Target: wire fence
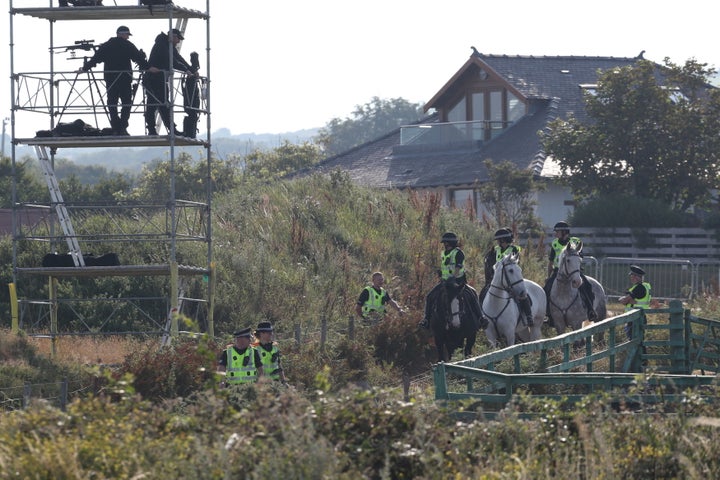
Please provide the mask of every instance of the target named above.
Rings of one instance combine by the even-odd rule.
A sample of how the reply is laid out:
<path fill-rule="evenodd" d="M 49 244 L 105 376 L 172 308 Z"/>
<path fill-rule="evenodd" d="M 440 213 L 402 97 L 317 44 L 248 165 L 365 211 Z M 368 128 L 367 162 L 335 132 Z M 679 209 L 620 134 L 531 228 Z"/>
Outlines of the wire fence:
<path fill-rule="evenodd" d="M 27 408 L 33 400 L 42 400 L 65 411 L 68 403 L 69 399 L 85 390 L 86 386 L 77 384 L 75 390 L 71 391 L 70 389 L 73 382 L 63 379 L 63 381 L 42 383 L 26 383 L 20 386 L 13 386 L 0 388 L 0 410 L 5 411 L 9 411 L 23 409 Z"/>

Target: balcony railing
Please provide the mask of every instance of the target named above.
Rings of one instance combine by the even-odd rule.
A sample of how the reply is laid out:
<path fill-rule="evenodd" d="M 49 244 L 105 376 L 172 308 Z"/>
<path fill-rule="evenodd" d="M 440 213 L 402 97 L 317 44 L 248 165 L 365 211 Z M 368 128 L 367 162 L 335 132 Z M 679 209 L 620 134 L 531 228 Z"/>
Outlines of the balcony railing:
<path fill-rule="evenodd" d="M 487 141 L 494 138 L 513 122 L 493 121 L 467 121 L 460 122 L 435 123 L 401 126 L 401 145 L 436 145 Z"/>

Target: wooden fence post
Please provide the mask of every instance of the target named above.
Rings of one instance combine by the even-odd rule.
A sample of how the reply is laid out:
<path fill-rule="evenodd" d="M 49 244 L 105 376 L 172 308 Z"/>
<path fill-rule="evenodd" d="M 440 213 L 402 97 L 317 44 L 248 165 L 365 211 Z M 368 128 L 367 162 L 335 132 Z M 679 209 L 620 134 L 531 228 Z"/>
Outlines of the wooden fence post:
<path fill-rule="evenodd" d="M 324 350 L 327 338 L 327 319 L 325 315 L 323 315 L 321 321 L 321 329 L 320 350 Z"/>
<path fill-rule="evenodd" d="M 31 394 L 31 384 L 26 382 L 24 385 L 23 391 L 22 408 L 24 409 L 28 407 L 30 402 Z"/>
<path fill-rule="evenodd" d="M 348 337 L 351 342 L 355 339 L 355 318 L 353 315 L 349 315 L 348 332 Z"/>
<path fill-rule="evenodd" d="M 60 388 L 60 407 L 61 411 L 66 411 L 66 407 L 68 402 L 68 381 L 66 377 L 62 382 Z"/>
<path fill-rule="evenodd" d="M 294 333 L 296 343 L 297 347 L 301 345 L 301 328 L 299 324 L 295 324 Z"/>
<path fill-rule="evenodd" d="M 689 363 L 686 354 L 686 344 L 684 322 L 684 311 L 681 300 L 673 300 L 669 302 L 670 312 L 669 324 L 670 328 L 669 335 L 671 358 L 670 369 L 670 373 L 675 374 L 690 374 L 691 372 L 687 371 Z"/>

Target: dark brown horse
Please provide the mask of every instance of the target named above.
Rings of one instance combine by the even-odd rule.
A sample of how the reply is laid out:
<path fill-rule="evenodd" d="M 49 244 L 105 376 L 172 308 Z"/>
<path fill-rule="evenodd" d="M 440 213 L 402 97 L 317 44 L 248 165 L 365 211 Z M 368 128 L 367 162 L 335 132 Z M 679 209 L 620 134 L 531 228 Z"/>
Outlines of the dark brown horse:
<path fill-rule="evenodd" d="M 448 287 L 443 283 L 439 283 L 427 296 L 426 314 L 433 334 L 438 355 L 438 361 L 450 361 L 455 349 L 462 347 L 465 359 L 470 356 L 476 340 L 476 336 L 480 326 L 480 308 L 478 295 L 475 289 L 466 285 L 459 288 Z M 457 297 L 457 302 L 451 302 Z"/>

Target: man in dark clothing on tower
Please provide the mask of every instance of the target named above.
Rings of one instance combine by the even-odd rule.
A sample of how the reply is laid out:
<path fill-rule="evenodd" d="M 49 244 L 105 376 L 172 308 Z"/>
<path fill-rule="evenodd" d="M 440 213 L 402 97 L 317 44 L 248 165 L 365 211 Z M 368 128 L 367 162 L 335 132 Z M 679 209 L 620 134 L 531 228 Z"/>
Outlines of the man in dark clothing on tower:
<path fill-rule="evenodd" d="M 141 69 L 159 73 L 158 69 L 150 67 L 144 53 L 129 41 L 130 31 L 127 26 L 119 26 L 116 32 L 116 36 L 101 44 L 91 58 L 87 60 L 80 70 L 86 72 L 100 63 L 104 63 L 104 78 L 107 96 L 106 101 L 112 130 L 114 135 L 130 135 L 127 131 L 132 103 L 132 90 L 131 86 L 133 74 L 131 65 L 131 61 L 135 62 Z M 120 115 L 118 115 L 118 107 L 119 99 L 122 103 Z"/>
<path fill-rule="evenodd" d="M 168 78 L 171 71 L 169 46 L 168 42 L 172 42 L 172 69 L 190 73 L 197 77 L 197 71 L 181 56 L 176 47 L 179 42 L 185 39 L 179 29 L 172 29 L 169 35 L 161 33 L 157 36 L 148 61 L 151 66 L 157 68 L 159 73 L 145 74 L 143 83 L 147 93 L 145 116 L 146 126 L 148 135 L 157 135 L 155 124 L 155 114 L 157 110 L 169 134 L 182 135 L 171 122 L 170 113 L 170 107 L 168 103 L 169 93 Z"/>

